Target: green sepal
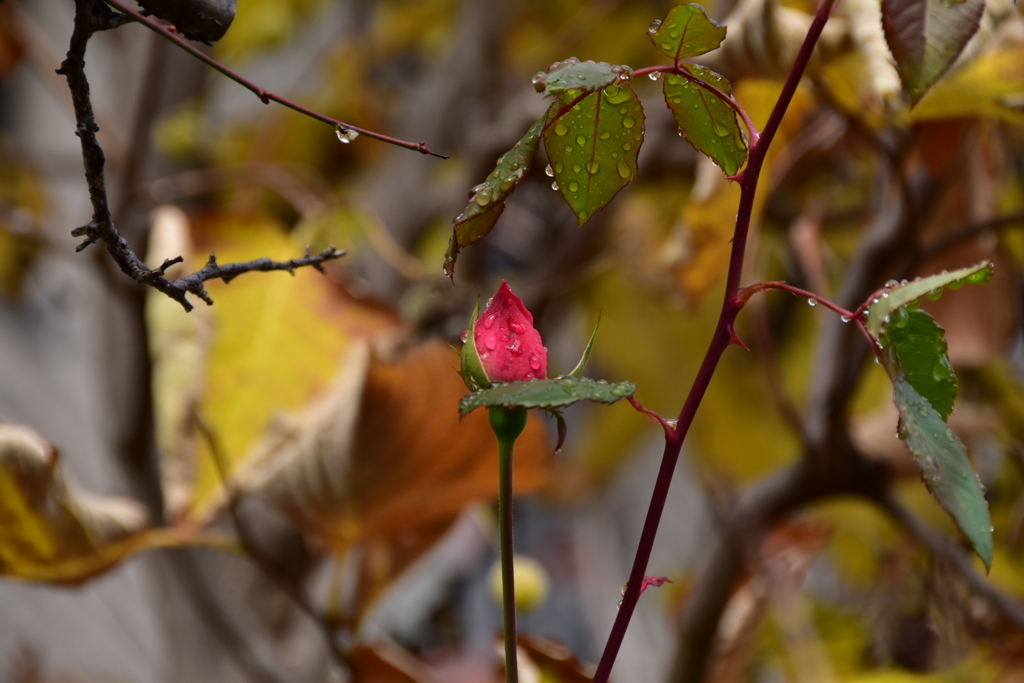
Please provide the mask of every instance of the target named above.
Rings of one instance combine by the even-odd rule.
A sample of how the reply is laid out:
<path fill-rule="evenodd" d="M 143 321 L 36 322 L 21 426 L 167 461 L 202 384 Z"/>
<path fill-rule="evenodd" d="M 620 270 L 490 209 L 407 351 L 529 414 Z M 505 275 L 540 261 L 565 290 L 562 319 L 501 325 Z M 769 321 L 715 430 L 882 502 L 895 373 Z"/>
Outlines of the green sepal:
<path fill-rule="evenodd" d="M 599 327 L 601 318 L 601 312 L 599 311 L 597 322 L 584 352 L 580 360 L 574 369 L 569 374 L 569 376 L 577 378 L 581 377 L 587 363 L 591 354 Z"/>
<path fill-rule="evenodd" d="M 515 407 L 552 409 L 569 405 L 582 400 L 611 404 L 631 396 L 636 391 L 636 385 L 630 382 L 610 383 L 606 381 L 587 378 L 578 378 L 564 375 L 556 378 L 520 382 L 492 383 L 490 387 L 474 391 L 461 399 L 459 403 L 460 416 L 463 417 L 476 408 L 499 406 L 509 408 Z"/>
<path fill-rule="evenodd" d="M 478 298 L 472 314 L 461 353 L 461 372 L 464 383 L 473 392 L 489 387 L 491 383 L 483 367 L 475 342 L 475 324 L 480 312 L 480 302 Z"/>

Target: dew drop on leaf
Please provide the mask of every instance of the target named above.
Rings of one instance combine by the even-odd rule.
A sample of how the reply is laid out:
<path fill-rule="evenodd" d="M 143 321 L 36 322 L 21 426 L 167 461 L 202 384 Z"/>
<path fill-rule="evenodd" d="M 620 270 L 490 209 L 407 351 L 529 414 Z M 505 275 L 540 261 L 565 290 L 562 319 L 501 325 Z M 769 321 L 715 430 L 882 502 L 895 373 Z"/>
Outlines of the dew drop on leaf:
<path fill-rule="evenodd" d="M 629 129 L 634 127 L 636 122 L 632 117 L 628 116 L 624 116 L 623 121 L 622 119 L 622 124 L 625 128 Z"/>
<path fill-rule="evenodd" d="M 559 136 L 565 136 L 568 132 L 568 127 L 561 121 L 557 121 L 554 127 L 554 132 Z"/>
<path fill-rule="evenodd" d="M 649 79 L 653 81 L 658 81 L 661 77 L 661 72 L 659 72 L 655 71 L 648 74 Z"/>
<path fill-rule="evenodd" d="M 656 33 L 660 28 L 662 24 L 662 20 L 658 19 L 654 19 L 650 24 L 648 28 L 648 33 L 651 34 Z"/>
<path fill-rule="evenodd" d="M 579 188 L 579 184 L 575 181 L 571 181 L 568 186 L 569 190 L 574 193 L 578 192 Z"/>
<path fill-rule="evenodd" d="M 556 192 L 559 188 L 557 181 L 553 181 L 551 185 L 552 190 L 556 190 Z"/>
<path fill-rule="evenodd" d="M 587 165 L 587 170 L 589 174 L 593 175 L 598 173 L 600 169 L 600 163 L 595 160 L 591 160 Z"/>
<path fill-rule="evenodd" d="M 620 177 L 624 179 L 628 179 L 631 175 L 631 170 L 627 164 L 623 161 L 619 161 L 617 164 L 617 171 Z"/>
<path fill-rule="evenodd" d="M 581 135 L 577 135 L 576 140 L 577 144 L 582 145 L 586 144 L 586 138 Z"/>
<path fill-rule="evenodd" d="M 813 307 L 817 305 L 817 300 L 813 298 L 809 298 L 807 302 L 809 306 Z"/>
<path fill-rule="evenodd" d="M 553 170 L 551 165 L 549 163 L 545 168 L 544 173 L 549 177 L 553 177 L 554 175 L 554 170 Z"/>

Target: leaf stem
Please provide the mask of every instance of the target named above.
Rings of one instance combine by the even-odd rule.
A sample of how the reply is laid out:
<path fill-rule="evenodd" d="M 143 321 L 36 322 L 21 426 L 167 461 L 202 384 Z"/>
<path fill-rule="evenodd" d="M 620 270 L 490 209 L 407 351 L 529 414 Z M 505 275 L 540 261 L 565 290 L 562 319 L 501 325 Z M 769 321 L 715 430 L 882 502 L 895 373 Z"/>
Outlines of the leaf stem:
<path fill-rule="evenodd" d="M 707 352 L 670 437 L 666 438 L 664 453 L 624 596 L 593 680 L 597 683 L 606 683 L 639 598 L 643 580 L 682 445 L 721 358 L 732 339 L 730 330 L 743 303 L 737 300 L 758 180 L 769 148 L 800 82 L 815 46 L 837 0 L 822 0 L 764 130 L 756 142 L 752 142 L 746 169 L 740 176 L 741 193 L 722 310 Z"/>
<path fill-rule="evenodd" d="M 711 84 L 691 73 L 683 64 L 677 66 L 669 65 L 642 68 L 633 71 L 633 77 L 653 73 L 668 73 L 682 76 L 692 83 L 707 90 L 722 100 L 735 111 L 742 121 L 747 129 L 750 147 L 756 145 L 761 135 L 757 130 L 749 116 L 739 103 L 730 96 Z"/>
<path fill-rule="evenodd" d="M 849 321 L 857 317 L 857 313 L 849 311 L 831 301 L 812 292 L 793 286 L 781 281 L 770 281 L 759 283 L 743 288 L 738 294 L 735 300 L 736 304 L 742 307 L 750 298 L 755 293 L 774 289 L 786 291 L 814 302 L 839 314 Z"/>
<path fill-rule="evenodd" d="M 496 407 L 489 410 L 490 423 L 498 441 L 499 451 L 499 497 L 498 504 L 503 617 L 506 683 L 518 683 L 514 566 L 513 521 L 513 458 L 515 441 L 525 427 L 528 415 L 524 408 L 512 409 Z"/>
<path fill-rule="evenodd" d="M 416 143 L 402 140 L 343 122 L 311 110 L 263 88 L 243 77 L 179 37 L 163 26 L 126 6 L 117 0 L 102 0 L 121 12 L 132 20 L 141 24 L 165 38 L 223 75 L 251 91 L 265 104 L 273 101 L 305 115 L 333 126 L 355 131 L 361 135 L 403 148 L 445 159 L 450 157 L 431 151 L 424 141 Z"/>

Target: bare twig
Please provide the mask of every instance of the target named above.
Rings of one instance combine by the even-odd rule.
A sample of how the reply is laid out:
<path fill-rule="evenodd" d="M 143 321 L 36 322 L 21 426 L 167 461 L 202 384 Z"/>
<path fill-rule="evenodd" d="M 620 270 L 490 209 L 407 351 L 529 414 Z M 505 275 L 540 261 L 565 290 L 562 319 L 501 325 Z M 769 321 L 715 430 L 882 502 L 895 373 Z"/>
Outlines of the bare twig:
<path fill-rule="evenodd" d="M 449 157 L 431 151 L 423 140 L 417 143 L 401 140 L 337 120 L 305 107 L 256 85 L 190 44 L 161 25 L 126 6 L 117 0 L 101 0 L 123 13 L 125 20 L 134 21 L 157 33 L 217 71 L 251 91 L 265 104 L 273 101 L 312 118 L 328 124 L 342 131 L 351 131 L 389 144 L 445 159 Z"/>
<path fill-rule="evenodd" d="M 128 19 L 113 12 L 100 0 L 76 0 L 75 26 L 66 58 L 58 72 L 65 75 L 71 92 L 89 192 L 93 211 L 92 221 L 72 231 L 72 235 L 87 238 L 77 247 L 78 252 L 101 241 L 121 271 L 140 284 L 151 286 L 177 301 L 189 312 L 193 307 L 185 295 L 190 292 L 211 306 L 213 302 L 203 285 L 206 280 L 221 279 L 227 282 L 245 272 L 255 271 L 286 270 L 293 274 L 296 268 L 310 266 L 322 271 L 322 263 L 343 256 L 345 252 L 330 247 L 315 255 L 310 254 L 308 248 L 305 257 L 278 263 L 267 258 L 241 263 L 218 265 L 214 254 L 203 269 L 189 276 L 171 281 L 163 276 L 169 266 L 182 261 L 181 257 L 167 261 L 159 268 L 151 269 L 140 259 L 115 227 L 108 202 L 104 173 L 105 157 L 96 137 L 97 128 L 90 98 L 90 87 L 85 74 L 85 52 L 89 40 L 94 33 L 122 25 Z"/>

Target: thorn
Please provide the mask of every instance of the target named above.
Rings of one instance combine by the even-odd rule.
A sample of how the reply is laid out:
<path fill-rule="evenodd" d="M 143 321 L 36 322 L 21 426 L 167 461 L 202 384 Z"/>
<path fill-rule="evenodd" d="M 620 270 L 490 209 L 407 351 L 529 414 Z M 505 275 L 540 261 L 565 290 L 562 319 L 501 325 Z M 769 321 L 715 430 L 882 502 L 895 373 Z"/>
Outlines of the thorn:
<path fill-rule="evenodd" d="M 742 182 L 745 175 L 746 168 L 731 176 L 726 176 L 726 179 L 732 181 Z"/>
<path fill-rule="evenodd" d="M 729 344 L 731 345 L 735 344 L 740 346 L 749 352 L 750 351 L 749 347 L 745 344 L 735 331 L 734 327 L 730 323 L 727 327 L 730 337 Z"/>

